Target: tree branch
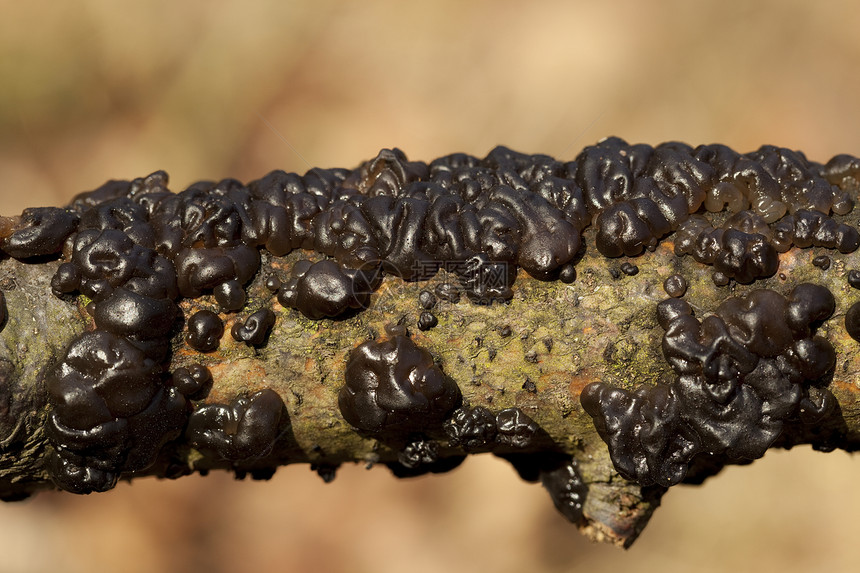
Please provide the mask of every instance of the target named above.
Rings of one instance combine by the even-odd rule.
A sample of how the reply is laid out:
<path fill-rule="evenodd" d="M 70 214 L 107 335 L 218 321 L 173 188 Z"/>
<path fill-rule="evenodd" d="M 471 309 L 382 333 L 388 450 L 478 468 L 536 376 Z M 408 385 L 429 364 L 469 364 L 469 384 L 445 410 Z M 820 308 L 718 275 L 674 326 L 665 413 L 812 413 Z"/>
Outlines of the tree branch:
<path fill-rule="evenodd" d="M 684 298 L 699 318 L 717 311 L 722 302 L 765 287 L 785 297 L 802 282 L 822 285 L 835 295 L 835 312 L 816 329 L 836 350 L 836 367 L 816 383 L 831 392 L 837 405 L 813 425 L 789 418 L 774 444 L 785 447 L 810 442 L 822 448 L 856 449 L 860 432 L 860 408 L 854 379 L 860 360 L 841 318 L 858 297 L 845 281 L 848 270 L 860 266 L 857 253 L 833 255 L 833 249 L 792 247 L 779 255 L 779 272 L 748 285 L 719 286 L 692 256 L 677 257 L 675 245 L 665 241 L 631 261 L 599 253 L 599 228 L 587 227 L 575 263 L 576 281 L 538 280 L 520 271 L 508 301 L 483 304 L 429 297 L 421 291 L 441 292 L 463 279 L 442 269 L 430 279 L 405 281 L 391 274 L 376 284 L 360 308 L 333 318 L 310 319 L 287 303 L 283 291 L 303 259 L 320 260 L 322 255 L 296 249 L 280 257 L 263 250 L 261 265 L 244 287 L 248 298 L 233 310 L 225 310 L 225 293 L 208 290 L 197 297 L 177 297 L 180 312 L 169 326 L 170 346 L 159 366 L 152 366 L 158 391 L 179 401 L 182 419 L 177 425 L 158 421 L 167 431 L 111 450 L 101 442 L 88 442 L 67 454 L 57 444 L 57 408 L 76 408 L 74 393 L 58 396 L 63 369 L 77 369 L 69 347 L 86 332 L 100 332 L 99 304 L 77 291 L 57 298 L 50 285 L 66 257 L 0 261 L 0 281 L 9 314 L 0 337 L 0 496 L 11 501 L 57 485 L 75 491 L 52 464 L 71 463 L 80 478 L 83 471 L 112 473 L 104 451 L 118 451 L 129 459 L 151 441 L 152 459 L 117 469 L 122 480 L 148 475 L 170 478 L 219 468 L 264 479 L 282 464 L 312 463 L 328 478 L 340 463 L 387 464 L 397 476 L 450 470 L 469 454 L 492 453 L 509 459 L 525 479 L 544 482 L 558 508 L 590 537 L 628 547 L 644 526 L 666 490 L 662 484 L 643 486 L 620 476 L 592 417 L 579 404 L 583 389 L 594 382 L 631 391 L 642 386 L 671 385 L 677 373 L 663 355 L 664 329 L 658 321 L 657 305 L 668 298 L 663 285 L 668 277 L 684 276 L 688 284 Z M 368 422 L 366 409 L 348 422 L 342 395 L 359 347 L 374 356 L 396 351 L 414 361 L 408 377 L 431 400 L 441 400 L 445 390 L 431 388 L 438 369 L 457 387 L 441 415 L 427 405 L 421 419 L 395 405 L 384 411 L 385 423 Z M 225 324 L 216 350 L 203 353 L 188 341 L 190 316 L 202 309 L 214 311 Z M 683 480 L 699 482 L 727 463 L 745 461 L 719 451 L 694 458 Z M 276 318 L 267 337 L 247 343 L 238 332 L 252 312 L 270 308 Z M 137 347 L 116 352 L 142 352 L 148 359 L 159 352 L 130 335 Z M 826 253 L 835 259 L 826 271 L 809 263 L 813 258 Z M 358 376 L 384 376 L 372 357 Z M 431 312 L 439 324 L 425 330 L 419 327 L 422 313 Z M 113 406 L 120 409 L 138 398 L 131 395 Z M 83 476 L 81 492 L 96 489 Z M 98 352 L 80 359 L 99 362 Z M 211 380 L 196 365 L 207 367 Z"/>

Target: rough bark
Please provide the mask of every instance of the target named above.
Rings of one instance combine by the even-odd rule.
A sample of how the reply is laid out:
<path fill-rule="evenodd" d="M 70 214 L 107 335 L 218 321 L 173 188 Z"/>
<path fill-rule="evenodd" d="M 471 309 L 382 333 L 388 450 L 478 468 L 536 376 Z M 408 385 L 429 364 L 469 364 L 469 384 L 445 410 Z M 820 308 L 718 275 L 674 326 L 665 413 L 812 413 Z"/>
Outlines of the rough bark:
<path fill-rule="evenodd" d="M 581 389 L 590 382 L 601 381 L 626 389 L 674 376 L 660 350 L 662 331 L 655 318 L 655 304 L 667 298 L 662 285 L 666 277 L 679 272 L 690 281 L 686 299 L 701 316 L 716 308 L 722 299 L 757 288 L 770 288 L 784 294 L 801 281 L 825 285 L 836 295 L 837 311 L 819 330 L 837 349 L 837 367 L 829 388 L 838 400 L 841 416 L 830 417 L 814 434 L 831 433 L 829 445 L 853 451 L 860 438 L 860 409 L 855 374 L 860 368 L 860 359 L 842 321 L 846 311 L 860 296 L 845 282 L 846 271 L 860 266 L 860 253 L 837 256 L 826 272 L 809 264 L 819 249 L 793 249 L 780 256 L 780 273 L 751 285 L 715 286 L 708 271 L 689 257 L 676 258 L 669 242 L 633 260 L 640 270 L 634 277 L 617 271 L 624 259 L 607 259 L 588 248 L 577 264 L 577 280 L 571 284 L 538 281 L 520 272 L 510 303 L 481 306 L 464 299 L 457 304 L 441 302 L 434 311 L 440 324 L 426 332 L 417 329 L 419 291 L 444 281 L 444 270 L 429 282 L 406 282 L 388 276 L 367 309 L 346 319 L 311 321 L 294 310 L 282 308 L 263 284 L 271 273 L 283 275 L 300 253 L 281 258 L 264 258 L 262 270 L 248 289 L 248 308 L 272 307 L 278 317 L 267 344 L 257 349 L 235 341 L 229 334 L 230 325 L 246 313 L 225 314 L 226 330 L 218 351 L 204 355 L 187 347 L 180 333 L 174 336 L 171 369 L 199 362 L 210 368 L 214 381 L 205 403 L 229 403 L 235 396 L 269 387 L 277 392 L 287 406 L 290 426 L 272 453 L 241 468 L 193 448 L 182 438 L 168 445 L 154 465 L 140 474 L 123 474 L 128 480 L 142 474 L 173 478 L 195 471 L 226 468 L 264 478 L 275 466 L 293 463 L 314 463 L 324 472 L 342 463 L 396 463 L 401 444 L 384 442 L 356 431 L 341 416 L 337 399 L 348 354 L 357 344 L 384 333 L 387 325 L 405 324 L 414 342 L 430 351 L 448 376 L 458 383 L 466 404 L 497 410 L 517 406 L 536 422 L 549 438 L 524 453 L 548 450 L 572 455 L 589 490 L 578 527 L 589 537 L 628 547 L 647 522 L 665 490 L 661 488 L 644 488 L 617 475 L 605 445 L 578 401 Z M 71 338 L 92 326 L 83 298 L 62 301 L 50 293 L 50 279 L 59 262 L 22 263 L 8 258 L 0 262 L 0 286 L 5 294 L 8 314 L 0 339 L 0 496 L 12 500 L 53 486 L 43 465 L 51 449 L 44 432 L 48 409 L 43 375 L 61 357 Z M 810 440 L 809 429 L 787 430 L 777 444 L 786 447 Z M 444 459 L 473 452 L 449 445 L 441 434 L 439 455 Z M 700 480 L 718 470 L 718 464 L 691 474 L 690 481 Z M 593 246 L 592 230 L 586 230 L 584 243 Z M 202 303 L 183 301 L 183 308 Z"/>

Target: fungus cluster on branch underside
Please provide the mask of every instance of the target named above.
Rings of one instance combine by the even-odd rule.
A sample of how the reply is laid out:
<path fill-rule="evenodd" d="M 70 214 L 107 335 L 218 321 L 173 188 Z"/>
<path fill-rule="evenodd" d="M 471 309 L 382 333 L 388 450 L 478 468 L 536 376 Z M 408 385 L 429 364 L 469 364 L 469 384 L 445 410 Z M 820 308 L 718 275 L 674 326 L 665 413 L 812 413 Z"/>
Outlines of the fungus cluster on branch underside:
<path fill-rule="evenodd" d="M 279 325 L 297 312 L 311 320 L 349 325 L 370 307 L 385 276 L 423 282 L 443 272 L 449 279 L 417 297 L 409 323 L 428 333 L 445 327 L 446 305 L 457 305 L 461 296 L 502 315 L 516 304 L 519 269 L 537 280 L 575 283 L 580 261 L 593 255 L 634 257 L 617 268 L 609 261 L 606 281 L 654 281 L 653 273 L 641 272 L 641 255 L 670 240 L 676 254 L 712 268 L 713 285 L 748 284 L 775 275 L 791 246 L 829 251 L 834 258 L 853 253 L 860 243 L 852 211 L 860 177 L 860 161 L 844 154 L 820 165 L 791 150 L 767 146 L 743 155 L 719 145 L 692 147 L 674 142 L 650 148 L 610 137 L 566 162 L 497 147 L 484 160 L 458 153 L 427 163 L 407 160 L 403 152 L 387 150 L 355 169 L 313 169 L 303 176 L 276 171 L 246 185 L 234 180 L 196 183 L 181 193 L 170 192 L 164 172 L 131 181 L 114 181 L 75 198 L 67 208 L 33 208 L 0 224 L 0 252 L 20 260 L 60 259 L 51 287 L 55 295 L 70 302 L 86 301 L 93 329 L 75 338 L 46 374 L 50 413 L 46 426 L 50 443 L 45 466 L 55 486 L 82 493 L 110 489 L 119 478 L 157 466 L 173 477 L 209 467 L 198 461 L 215 458 L 238 473 L 264 476 L 282 452 L 297 448 L 286 394 L 259 390 L 209 396 L 219 380 L 204 367 L 225 347 L 225 331 L 251 351 L 264 353 Z M 739 461 L 758 456 L 780 437 L 783 426 L 833 414 L 826 382 L 834 367 L 835 349 L 814 332 L 834 308 L 829 289 L 810 285 L 733 299 L 700 320 L 682 298 L 693 279 L 671 272 L 657 278 L 674 300 L 659 307 L 666 356 L 679 378 L 668 386 L 648 385 L 632 394 L 605 385 L 590 387 L 582 402 L 609 446 L 618 472 L 645 485 L 678 483 L 701 454 Z M 399 476 L 451 469 L 466 451 L 492 451 L 537 472 L 538 479 L 578 499 L 583 495 L 569 463 L 571 450 L 513 403 L 492 409 L 469 403 L 466 388 L 481 381 L 451 378 L 455 367 L 420 347 L 422 336 L 395 330 L 373 342 L 357 336 L 341 369 L 339 412 L 360 434 L 400 453 L 388 463 Z M 553 389 L 526 376 L 515 384 L 529 394 L 551 395 Z M 859 312 L 847 315 L 847 332 L 856 336 Z M 525 354 L 526 362 L 540 369 L 541 359 L 534 349 Z M 264 267 L 266 289 L 249 292 Z M 290 265 L 260 265 L 292 253 Z M 776 334 L 781 342 L 762 348 L 760 341 Z M 754 445 L 737 438 L 756 428 Z M 724 416 L 731 411 L 731 423 L 709 423 Z M 171 371 L 179 351 L 184 367 Z M 490 363 L 498 349 L 486 348 Z"/>

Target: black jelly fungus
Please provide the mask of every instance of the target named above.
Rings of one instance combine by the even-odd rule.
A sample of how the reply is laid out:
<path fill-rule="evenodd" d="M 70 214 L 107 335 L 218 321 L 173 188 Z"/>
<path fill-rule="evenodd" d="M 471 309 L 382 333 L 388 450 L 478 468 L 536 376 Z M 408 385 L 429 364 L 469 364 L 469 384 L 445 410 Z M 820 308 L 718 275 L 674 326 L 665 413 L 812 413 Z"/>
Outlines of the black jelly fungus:
<path fill-rule="evenodd" d="M 856 341 L 860 342 L 860 303 L 854 303 L 847 312 L 845 316 L 845 327 L 849 335 Z"/>
<path fill-rule="evenodd" d="M 45 380 L 52 408 L 47 424 L 47 432 L 54 449 L 49 465 L 52 480 L 60 488 L 78 493 L 111 489 L 122 471 L 134 471 L 144 469 L 152 463 L 163 444 L 179 435 L 186 418 L 186 401 L 180 392 L 165 383 L 160 367 L 143 352 L 125 339 L 107 332 L 98 330 L 82 334 L 72 342 L 65 357 Z"/>
<path fill-rule="evenodd" d="M 588 492 L 588 488 L 579 472 L 575 460 L 571 460 L 555 468 L 540 471 L 540 480 L 543 486 L 549 493 L 555 506 L 562 515 L 572 523 L 577 523 L 583 518 L 583 508 Z"/>
<path fill-rule="evenodd" d="M 799 419 L 808 424 L 822 419 L 833 406 L 832 395 L 823 386 L 837 359 L 831 342 L 815 334 L 815 328 L 832 314 L 836 305 L 832 293 L 823 286 L 805 283 L 795 287 L 786 298 L 772 290 L 756 289 L 741 297 L 730 297 L 720 304 L 715 313 L 700 320 L 694 317 L 690 305 L 680 299 L 668 299 L 657 306 L 658 321 L 665 331 L 662 343 L 663 354 L 677 375 L 674 382 L 640 386 L 632 392 L 599 382 L 586 385 L 579 398 L 583 407 L 591 416 L 600 435 L 608 445 L 613 463 L 620 474 L 643 485 L 671 486 L 683 480 L 694 457 L 705 453 L 736 461 L 760 458 L 779 436 L 785 424 Z M 860 308 L 854 313 L 860 321 Z"/>
<path fill-rule="evenodd" d="M 848 283 L 851 287 L 856 289 L 860 289 L 860 270 L 853 269 L 848 272 L 847 279 Z"/>
<path fill-rule="evenodd" d="M 264 389 L 247 396 L 239 396 L 229 404 L 208 404 L 200 406 L 191 413 L 185 433 L 191 444 L 198 449 L 214 451 L 220 457 L 232 462 L 239 462 L 257 459 L 265 456 L 271 451 L 282 430 L 282 420 L 286 418 L 285 406 L 279 394 L 272 389 Z"/>
<path fill-rule="evenodd" d="M 540 429 L 537 423 L 518 408 L 506 408 L 497 413 L 496 418 L 497 433 L 496 436 L 496 442 L 503 445 L 518 448 L 524 448 L 530 445 Z"/>
<path fill-rule="evenodd" d="M 438 324 L 438 319 L 434 314 L 430 312 L 425 311 L 420 314 L 417 324 L 419 330 L 424 331 L 428 330 L 434 327 Z"/>
<path fill-rule="evenodd" d="M 244 306 L 247 298 L 245 291 L 241 284 L 235 280 L 230 280 L 217 285 L 213 290 L 214 297 L 223 311 L 238 311 Z"/>
<path fill-rule="evenodd" d="M 270 275 L 266 280 L 265 285 L 268 290 L 272 292 L 278 292 L 282 285 L 282 282 L 278 276 L 274 275 Z"/>
<path fill-rule="evenodd" d="M 8 318 L 8 312 L 5 295 L 3 291 L 0 291 L 0 332 L 5 326 L 6 322 Z"/>
<path fill-rule="evenodd" d="M 571 263 L 562 266 L 559 273 L 559 280 L 564 283 L 568 284 L 574 282 L 576 278 L 576 267 Z"/>
<path fill-rule="evenodd" d="M 181 393 L 189 399 L 195 399 L 201 397 L 208 389 L 212 382 L 212 375 L 208 368 L 200 364 L 193 364 L 187 367 L 182 367 L 178 368 L 171 373 L 171 381 L 173 386 Z"/>
<path fill-rule="evenodd" d="M 639 267 L 629 262 L 623 262 L 620 267 L 620 271 L 629 276 L 633 276 L 639 273 Z"/>
<path fill-rule="evenodd" d="M 270 309 L 260 309 L 249 316 L 242 322 L 237 321 L 231 329 L 231 335 L 236 341 L 243 342 L 252 346 L 259 346 L 264 343 L 269 332 L 275 322 L 275 315 Z"/>
<path fill-rule="evenodd" d="M 339 408 L 346 421 L 360 430 L 373 433 L 410 431 L 419 432 L 439 426 L 461 400 L 460 390 L 454 382 L 444 374 L 428 351 L 418 346 L 409 338 L 400 333 L 384 339 L 364 342 L 351 352 L 345 370 L 345 383 L 338 395 Z"/>
<path fill-rule="evenodd" d="M 220 317 L 215 313 L 208 310 L 201 310 L 196 312 L 188 319 L 186 341 L 191 347 L 200 352 L 211 352 L 217 349 L 220 343 L 220 340 L 224 333 L 224 324 Z"/>
<path fill-rule="evenodd" d="M 402 450 L 398 453 L 398 462 L 405 467 L 409 469 L 415 469 L 421 466 L 433 464 L 439 460 L 438 449 L 438 444 L 434 441 L 422 436 L 411 439 Z"/>
<path fill-rule="evenodd" d="M 436 304 L 437 300 L 434 294 L 427 290 L 422 290 L 419 294 L 419 304 L 423 309 L 427 310 L 431 310 Z"/>
<path fill-rule="evenodd" d="M 670 276 L 664 281 L 663 286 L 664 290 L 668 296 L 675 298 L 683 297 L 688 287 L 687 281 L 683 276 L 676 274 Z"/>
<path fill-rule="evenodd" d="M 451 446 L 460 446 L 468 450 L 481 448 L 494 441 L 497 433 L 496 418 L 487 408 L 480 406 L 473 408 L 457 408 L 442 425 Z"/>
<path fill-rule="evenodd" d="M 815 266 L 823 270 L 829 270 L 831 263 L 831 259 L 826 255 L 820 255 L 813 258 L 812 263 Z"/>

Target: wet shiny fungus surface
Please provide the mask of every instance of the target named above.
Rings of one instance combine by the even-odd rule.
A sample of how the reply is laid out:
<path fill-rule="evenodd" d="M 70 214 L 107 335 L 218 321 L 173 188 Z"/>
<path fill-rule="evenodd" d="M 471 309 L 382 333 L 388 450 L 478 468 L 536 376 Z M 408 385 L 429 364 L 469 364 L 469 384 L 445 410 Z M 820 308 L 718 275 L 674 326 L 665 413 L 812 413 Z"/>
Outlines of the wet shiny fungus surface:
<path fill-rule="evenodd" d="M 608 137 L 568 161 L 496 147 L 484 158 L 455 153 L 427 163 L 409 160 L 401 150 L 385 150 L 354 169 L 312 169 L 302 175 L 277 170 L 247 184 L 231 179 L 198 182 L 175 194 L 162 170 L 132 181 L 112 181 L 78 196 L 67 206 L 27 209 L 0 234 L 0 255 L 25 260 L 62 259 L 50 285 L 57 297 L 86 304 L 94 329 L 75 338 L 47 375 L 51 409 L 47 428 L 52 450 L 48 471 L 58 487 L 81 493 L 109 489 L 124 472 L 146 470 L 166 444 L 183 433 L 198 447 L 231 461 L 264 456 L 288 419 L 279 397 L 266 390 L 223 404 L 197 404 L 213 381 L 196 365 L 170 372 L 171 339 L 184 339 L 194 352 L 214 352 L 223 334 L 225 315 L 234 339 L 252 346 L 264 345 L 277 317 L 265 307 L 248 315 L 249 286 L 265 260 L 301 250 L 304 254 L 278 277 L 269 269 L 265 287 L 280 305 L 311 320 L 342 319 L 368 308 L 384 274 L 409 281 L 430 279 L 444 268 L 444 282 L 418 295 L 425 328 L 446 308 L 429 311 L 440 301 L 499 305 L 515 297 L 519 270 L 539 279 L 575 282 L 581 253 L 594 249 L 604 257 L 636 257 L 670 239 L 676 256 L 689 257 L 710 269 L 714 285 L 750 284 L 778 273 L 781 252 L 815 246 L 818 265 L 860 247 L 860 234 L 844 217 L 853 210 L 860 160 L 844 154 L 818 164 L 796 151 L 768 145 L 744 154 L 722 145 L 690 146 L 676 141 L 651 147 Z M 657 307 L 665 354 L 676 380 L 627 391 L 598 382 L 580 396 L 623 477 L 667 486 L 683 480 L 689 461 L 705 451 L 736 460 L 759 457 L 789 421 L 826 415 L 833 402 L 822 381 L 833 365 L 835 350 L 814 331 L 833 311 L 833 296 L 824 287 L 802 284 L 787 294 L 759 289 L 724 302 L 712 314 L 698 317 L 682 298 L 687 282 L 677 274 L 663 284 L 670 299 Z M 363 432 L 440 433 L 465 448 L 526 448 L 541 430 L 520 408 L 509 408 L 489 415 L 479 407 L 459 410 L 460 390 L 426 351 L 401 332 L 363 343 L 350 353 L 338 402 L 345 420 Z M 575 496 L 570 471 L 548 481 L 566 505 Z M 845 326 L 855 339 L 859 330 L 856 305 L 846 315 Z M 446 459 L 411 469 L 396 463 L 396 472 L 436 471 Z M 635 275 L 639 266 L 628 260 L 613 273 Z M 510 336 L 511 329 L 500 320 L 499 337 Z M 207 297 L 207 301 L 179 306 L 181 300 Z M 424 460 L 432 448 L 415 447 Z M 582 243 L 588 228 L 594 243 Z M 860 284 L 853 270 L 847 282 Z"/>
<path fill-rule="evenodd" d="M 341 388 L 338 398 L 339 408 L 346 421 L 360 430 L 372 433 L 424 431 L 440 426 L 451 411 L 459 405 L 461 398 L 460 390 L 454 381 L 445 375 L 427 350 L 419 347 L 407 336 L 398 334 L 387 338 L 364 342 L 351 352 L 345 370 L 345 385 Z"/>
<path fill-rule="evenodd" d="M 817 422 L 831 411 L 836 401 L 824 387 L 826 375 L 834 369 L 836 354 L 831 342 L 815 334 L 816 327 L 834 312 L 835 299 L 826 287 L 805 283 L 794 288 L 786 297 L 772 290 L 756 289 L 741 297 L 729 297 L 710 315 L 698 320 L 689 304 L 680 299 L 669 299 L 658 305 L 657 315 L 664 332 L 662 349 L 677 378 L 671 383 L 640 387 L 631 392 L 599 382 L 588 385 L 581 393 L 582 407 L 593 417 L 596 428 L 608 445 L 614 465 L 622 476 L 645 485 L 671 486 L 683 480 L 692 459 L 699 454 L 724 456 L 730 461 L 751 460 L 762 456 L 790 421 Z"/>

